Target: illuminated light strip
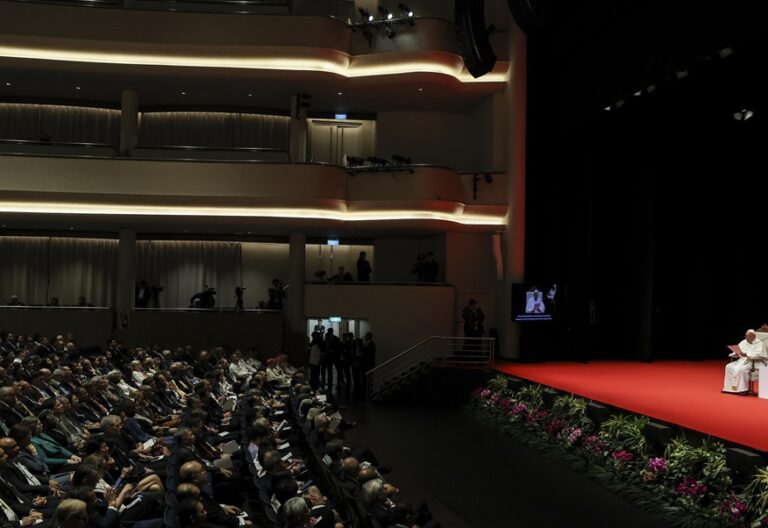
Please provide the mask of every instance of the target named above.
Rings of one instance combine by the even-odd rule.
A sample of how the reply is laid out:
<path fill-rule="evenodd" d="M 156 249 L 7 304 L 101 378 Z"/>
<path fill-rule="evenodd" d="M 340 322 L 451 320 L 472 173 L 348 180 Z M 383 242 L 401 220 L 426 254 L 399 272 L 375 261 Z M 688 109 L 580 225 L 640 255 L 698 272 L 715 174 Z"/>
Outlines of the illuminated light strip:
<path fill-rule="evenodd" d="M 134 205 L 81 204 L 73 203 L 69 204 L 37 202 L 0 202 L 0 213 L 48 214 L 105 215 L 147 216 L 182 216 L 270 218 L 324 220 L 349 222 L 415 220 L 432 220 L 450 222 L 464 225 L 505 226 L 505 215 L 488 215 L 436 212 L 413 210 L 386 210 L 367 212 L 333 211 L 319 209 L 211 207 Z"/>
<path fill-rule="evenodd" d="M 461 67 L 456 67 L 437 62 L 415 61 L 384 65 L 356 65 L 354 60 L 348 58 L 338 62 L 320 59 L 287 57 L 252 57 L 242 58 L 227 56 L 189 56 L 131 53 L 108 53 L 0 45 L 0 57 L 9 58 L 105 64 L 180 67 L 244 69 L 286 71 L 301 71 L 331 73 L 349 78 L 420 73 L 432 73 L 450 76 L 464 83 L 485 82 L 508 82 L 508 71 L 498 72 L 491 72 L 478 79 L 474 78 Z"/>

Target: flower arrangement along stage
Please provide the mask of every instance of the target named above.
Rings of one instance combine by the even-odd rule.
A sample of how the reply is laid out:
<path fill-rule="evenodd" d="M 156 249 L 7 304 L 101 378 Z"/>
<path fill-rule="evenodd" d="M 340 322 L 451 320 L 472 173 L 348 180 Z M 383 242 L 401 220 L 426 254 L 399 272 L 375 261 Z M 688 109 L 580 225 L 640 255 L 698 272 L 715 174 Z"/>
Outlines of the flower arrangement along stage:
<path fill-rule="evenodd" d="M 587 417 L 588 400 L 569 394 L 558 395 L 549 407 L 545 406 L 544 386 L 527 384 L 515 390 L 508 387 L 508 378 L 501 375 L 474 391 L 467 409 L 470 414 L 515 438 L 571 465 L 575 470 L 585 472 L 611 490 L 632 500 L 645 509 L 653 512 L 670 525 L 689 528 L 718 527 L 768 528 L 768 467 L 758 471 L 752 481 L 744 486 L 735 483 L 725 461 L 725 445 L 708 438 L 695 447 L 682 436 L 668 443 L 662 452 L 656 452 L 646 440 L 644 429 L 649 420 L 644 416 L 615 414 L 598 426 Z"/>

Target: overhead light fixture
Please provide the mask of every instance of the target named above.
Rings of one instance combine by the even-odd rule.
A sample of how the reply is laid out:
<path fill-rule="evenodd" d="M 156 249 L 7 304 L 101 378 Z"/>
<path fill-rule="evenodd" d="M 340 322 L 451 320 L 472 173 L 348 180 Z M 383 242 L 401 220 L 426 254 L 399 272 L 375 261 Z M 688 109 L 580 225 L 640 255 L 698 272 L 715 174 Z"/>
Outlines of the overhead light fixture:
<path fill-rule="evenodd" d="M 730 47 L 726 47 L 718 51 L 718 56 L 722 59 L 723 59 L 729 56 L 733 53 L 733 49 Z"/>
<path fill-rule="evenodd" d="M 366 158 L 372 165 L 377 166 L 384 166 L 392 164 L 387 159 L 374 156 L 370 156 Z"/>
<path fill-rule="evenodd" d="M 390 20 L 393 18 L 392 14 L 390 10 L 384 6 L 379 5 L 378 10 L 381 16 L 382 20 Z"/>
<path fill-rule="evenodd" d="M 651 84 L 646 88 L 646 92 L 650 94 L 651 93 L 652 93 L 656 90 L 656 86 L 655 84 Z"/>
<path fill-rule="evenodd" d="M 641 91 L 643 90 L 639 90 L 633 93 L 633 95 L 637 97 L 641 96 L 643 92 Z"/>
<path fill-rule="evenodd" d="M 733 114 L 733 118 L 738 121 L 744 121 L 748 120 L 753 117 L 754 113 L 752 110 L 745 109 L 741 109 L 743 110 L 738 111 Z"/>
<path fill-rule="evenodd" d="M 342 96 L 343 94 L 343 92 L 339 91 L 341 92 L 337 92 L 338 97 L 339 96 Z"/>
<path fill-rule="evenodd" d="M 605 107 L 602 109 L 607 112 L 610 111 L 611 111 L 612 108 L 611 105 L 609 105 Z"/>
<path fill-rule="evenodd" d="M 80 92 L 81 88 L 80 86 L 76 86 L 75 88 L 78 92 L 79 90 Z"/>
<path fill-rule="evenodd" d="M 350 155 L 346 155 L 346 158 L 347 166 L 352 167 L 362 166 L 365 162 L 364 158 Z"/>
<path fill-rule="evenodd" d="M 347 114 L 345 113 L 337 113 L 339 114 L 334 114 L 334 119 L 337 120 L 346 120 L 347 118 Z"/>
<path fill-rule="evenodd" d="M 181 95 L 186 95 L 186 91 L 181 91 L 183 92 L 180 92 Z"/>
<path fill-rule="evenodd" d="M 362 21 L 365 22 L 372 22 L 374 18 L 367 9 L 363 8 L 364 7 L 359 7 L 358 10 Z"/>
<path fill-rule="evenodd" d="M 423 88 L 418 88 L 419 93 L 420 92 L 423 92 Z"/>
<path fill-rule="evenodd" d="M 250 93 L 249 92 L 248 97 L 252 97 L 253 95 L 254 94 Z"/>
<path fill-rule="evenodd" d="M 6 82 L 5 84 L 6 86 L 10 86 L 13 84 L 10 82 Z"/>
<path fill-rule="evenodd" d="M 398 6 L 401 12 L 401 16 L 412 18 L 414 15 L 413 10 L 409 8 L 406 4 L 402 3 L 399 3 Z"/>
<path fill-rule="evenodd" d="M 687 69 L 682 69 L 684 70 L 680 70 L 675 73 L 675 77 L 679 80 L 684 78 L 688 76 L 688 72 Z"/>

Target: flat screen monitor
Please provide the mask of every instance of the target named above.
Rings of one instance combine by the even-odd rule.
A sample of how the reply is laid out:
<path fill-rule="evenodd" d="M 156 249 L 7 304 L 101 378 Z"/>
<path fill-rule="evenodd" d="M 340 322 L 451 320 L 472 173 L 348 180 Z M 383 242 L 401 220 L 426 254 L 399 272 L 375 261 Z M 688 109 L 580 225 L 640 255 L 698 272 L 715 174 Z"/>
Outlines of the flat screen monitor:
<path fill-rule="evenodd" d="M 556 283 L 548 283 L 545 287 L 541 287 L 537 284 L 529 284 L 519 283 L 512 285 L 512 312 L 513 320 L 520 322 L 533 321 L 552 321 L 557 310 L 558 292 L 558 288 Z"/>

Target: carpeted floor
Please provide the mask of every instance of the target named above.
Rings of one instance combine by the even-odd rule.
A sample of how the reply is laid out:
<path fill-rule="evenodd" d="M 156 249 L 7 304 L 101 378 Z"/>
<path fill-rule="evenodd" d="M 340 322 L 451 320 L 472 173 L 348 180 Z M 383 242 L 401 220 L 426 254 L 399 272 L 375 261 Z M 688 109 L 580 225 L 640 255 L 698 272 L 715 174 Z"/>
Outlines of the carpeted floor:
<path fill-rule="evenodd" d="M 402 499 L 412 501 L 425 499 L 444 528 L 543 528 L 547 527 L 598 528 L 617 526 L 624 528 L 664 528 L 662 522 L 624 499 L 614 495 L 584 475 L 572 471 L 563 464 L 552 460 L 481 423 L 469 418 L 459 406 L 352 406 L 343 412 L 346 418 L 359 421 L 358 427 L 348 432 L 348 440 L 355 445 L 372 447 L 381 462 L 394 468 L 386 479 L 401 488 Z"/>
<path fill-rule="evenodd" d="M 720 393 L 723 383 L 725 361 L 686 362 L 682 361 L 661 361 L 652 363 L 608 361 L 586 363 L 555 362 L 536 364 L 497 363 L 496 369 L 503 372 L 621 408 L 764 451 L 768 451 L 768 400 L 750 396 L 739 396 Z"/>

